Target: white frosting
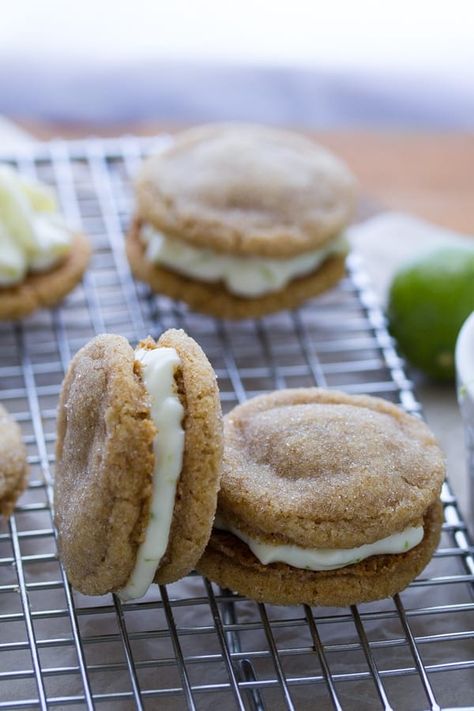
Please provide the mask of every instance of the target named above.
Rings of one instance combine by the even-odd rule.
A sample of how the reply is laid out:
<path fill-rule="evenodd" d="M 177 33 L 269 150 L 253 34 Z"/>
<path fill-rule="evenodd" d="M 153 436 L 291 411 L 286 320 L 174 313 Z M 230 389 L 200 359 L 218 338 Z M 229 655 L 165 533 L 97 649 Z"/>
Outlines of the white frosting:
<path fill-rule="evenodd" d="M 293 567 L 315 571 L 333 570 L 357 563 L 371 556 L 385 554 L 397 554 L 405 552 L 417 546 L 423 538 L 424 530 L 422 526 L 416 527 L 410 527 L 399 533 L 394 534 L 380 540 L 351 549 L 308 549 L 293 545 L 276 545 L 259 542 L 225 521 L 217 515 L 213 526 L 219 529 L 227 531 L 244 541 L 260 562 L 265 565 L 276 562 L 285 563 Z"/>
<path fill-rule="evenodd" d="M 177 393 L 174 374 L 180 362 L 178 355 L 174 349 L 161 347 L 153 350 L 139 349 L 135 350 L 135 358 L 142 364 L 142 378 L 149 397 L 151 416 L 157 430 L 153 444 L 155 463 L 152 484 L 152 493 L 149 519 L 144 538 L 138 549 L 135 566 L 126 585 L 118 593 L 120 598 L 124 601 L 142 597 L 152 582 L 156 571 L 167 548 L 175 501 L 177 483 L 182 469 L 185 435 L 182 425 L 184 410 Z"/>
<path fill-rule="evenodd" d="M 146 245 L 146 257 L 155 264 L 161 265 L 181 274 L 211 283 L 221 281 L 231 293 L 241 297 L 256 297 L 283 289 L 293 278 L 313 272 L 327 257 L 337 254 L 345 254 L 348 250 L 348 244 L 343 234 L 337 236 L 322 248 L 287 259 L 276 259 L 254 256 L 250 257 L 229 255 L 211 250 L 193 247 L 182 241 L 171 238 L 156 230 L 150 224 L 145 224 L 141 231 L 141 236 Z"/>
<path fill-rule="evenodd" d="M 49 269 L 61 260 L 70 251 L 72 238 L 70 230 L 66 226 L 57 211 L 57 204 L 53 193 L 47 186 L 24 178 L 8 166 L 0 166 L 0 286 L 9 286 L 21 282 L 29 271 L 44 271 Z"/>

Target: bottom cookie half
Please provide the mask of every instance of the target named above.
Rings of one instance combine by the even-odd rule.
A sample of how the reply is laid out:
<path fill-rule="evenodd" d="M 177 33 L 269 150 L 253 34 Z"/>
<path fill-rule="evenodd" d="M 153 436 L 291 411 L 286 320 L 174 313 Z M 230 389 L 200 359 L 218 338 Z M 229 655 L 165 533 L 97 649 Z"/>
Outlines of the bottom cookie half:
<path fill-rule="evenodd" d="M 233 535 L 222 531 L 214 530 L 205 553 L 197 565 L 197 571 L 223 587 L 261 602 L 285 605 L 304 604 L 326 606 L 343 606 L 376 600 L 391 596 L 405 588 L 428 564 L 438 544 L 443 516 L 441 502 L 436 502 L 427 511 L 424 521 L 425 535 L 420 544 L 404 554 L 374 556 L 354 565 L 331 571 L 309 571 L 292 567 L 282 563 L 262 565 L 246 545 Z"/>
<path fill-rule="evenodd" d="M 345 257 L 337 256 L 329 258 L 313 273 L 293 280 L 282 290 L 254 298 L 242 298 L 234 295 L 227 291 L 222 284 L 201 282 L 157 266 L 146 259 L 144 247 L 139 235 L 139 223 L 134 223 L 126 241 L 126 251 L 133 273 L 136 278 L 148 283 L 154 291 L 175 299 L 184 301 L 192 308 L 197 311 L 222 318 L 239 319 L 260 317 L 266 314 L 296 307 L 306 300 L 330 288 L 345 275 Z"/>
<path fill-rule="evenodd" d="M 0 289 L 0 319 L 4 320 L 22 318 L 39 308 L 53 306 L 63 299 L 76 285 L 81 279 L 90 259 L 91 249 L 89 242 L 86 237 L 77 232 L 73 238 L 71 252 L 61 264 L 45 272 L 30 273 L 20 284 Z"/>

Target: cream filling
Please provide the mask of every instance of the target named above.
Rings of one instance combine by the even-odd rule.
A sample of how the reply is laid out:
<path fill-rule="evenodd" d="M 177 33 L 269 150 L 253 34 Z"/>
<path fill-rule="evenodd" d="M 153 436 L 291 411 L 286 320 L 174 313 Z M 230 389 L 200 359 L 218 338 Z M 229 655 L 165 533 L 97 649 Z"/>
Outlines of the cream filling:
<path fill-rule="evenodd" d="M 175 349 L 161 347 L 151 350 L 138 348 L 135 352 L 135 358 L 142 364 L 142 378 L 149 397 L 152 420 L 157 430 L 153 442 L 153 448 L 155 460 L 152 483 L 152 493 L 149 518 L 143 541 L 138 548 L 135 566 L 125 586 L 117 594 L 124 601 L 142 597 L 152 582 L 156 571 L 167 548 L 173 515 L 177 483 L 182 469 L 185 435 L 182 423 L 185 412 L 178 395 L 175 380 L 175 371 L 181 362 Z"/>
<path fill-rule="evenodd" d="M 64 223 L 58 212 L 58 208 L 54 194 L 46 185 L 25 178 L 7 166 L 0 166 L 0 287 L 7 287 L 21 282 L 29 271 L 38 272 L 50 269 L 70 252 L 72 240 L 71 232 Z"/>
<path fill-rule="evenodd" d="M 257 257 L 234 256 L 216 252 L 212 250 L 193 247 L 182 241 L 171 238 L 156 230 L 148 223 L 141 228 L 141 237 L 146 245 L 146 258 L 153 263 L 163 266 L 181 274 L 207 282 L 223 282 L 228 291 L 240 297 L 253 298 L 283 289 L 294 278 L 311 273 L 330 256 L 348 253 L 348 243 L 346 237 L 341 233 L 322 248 L 287 259 L 277 259 Z"/>
<path fill-rule="evenodd" d="M 322 571 L 333 570 L 357 563 L 371 556 L 385 554 L 399 554 L 407 551 L 418 545 L 424 537 L 424 531 L 423 526 L 409 527 L 403 531 L 389 536 L 374 542 L 351 549 L 306 549 L 293 544 L 283 545 L 276 545 L 259 542 L 222 519 L 219 515 L 215 517 L 214 527 L 231 533 L 246 543 L 252 552 L 261 563 L 265 565 L 277 562 L 284 563 L 292 567 L 316 571 Z"/>

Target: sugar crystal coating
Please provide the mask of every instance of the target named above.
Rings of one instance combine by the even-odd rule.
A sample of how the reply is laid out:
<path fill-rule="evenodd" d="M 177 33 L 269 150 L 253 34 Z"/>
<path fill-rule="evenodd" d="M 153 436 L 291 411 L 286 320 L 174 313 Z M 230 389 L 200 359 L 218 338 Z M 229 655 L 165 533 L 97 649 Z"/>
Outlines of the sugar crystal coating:
<path fill-rule="evenodd" d="M 225 417 L 226 443 L 222 487 L 219 499 L 219 512 L 238 527 L 263 541 L 289 542 L 308 547 L 350 548 L 380 539 L 420 522 L 427 509 L 438 497 L 444 474 L 444 458 L 432 434 L 422 421 L 403 412 L 393 404 L 380 399 L 309 388 L 283 391 L 259 397 L 236 408 Z"/>

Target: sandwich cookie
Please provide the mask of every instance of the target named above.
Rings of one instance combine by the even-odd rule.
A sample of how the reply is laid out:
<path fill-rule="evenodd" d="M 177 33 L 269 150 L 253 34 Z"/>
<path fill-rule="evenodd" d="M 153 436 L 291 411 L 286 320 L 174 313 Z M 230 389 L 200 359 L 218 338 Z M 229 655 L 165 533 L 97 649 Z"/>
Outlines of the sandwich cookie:
<path fill-rule="evenodd" d="M 224 418 L 225 444 L 222 481 L 215 526 L 206 550 L 196 569 L 217 583 L 256 600 L 279 604 L 300 604 L 342 606 L 384 598 L 401 590 L 427 566 L 439 540 L 443 512 L 439 497 L 445 470 L 443 456 L 432 434 L 423 422 L 382 399 L 311 388 L 282 391 L 262 396 L 237 407 Z"/>
<path fill-rule="evenodd" d="M 28 470 L 26 450 L 22 441 L 21 431 L 18 425 L 0 403 L 0 514 L 7 516 L 11 514 L 18 498 L 26 487 Z"/>
<path fill-rule="evenodd" d="M 343 276 L 347 244 L 343 232 L 352 215 L 355 199 L 354 181 L 346 166 L 328 151 L 301 135 L 268 127 L 246 124 L 216 124 L 181 132 L 167 149 L 145 161 L 136 181 L 136 215 L 127 238 L 127 255 L 135 276 L 149 284 L 153 290 L 184 301 L 196 310 L 220 317 L 235 318 L 257 317 L 270 312 L 292 307 L 330 287 Z"/>
<path fill-rule="evenodd" d="M 72 585 L 85 594 L 98 595 L 116 591 L 124 601 L 143 596 L 152 582 L 167 583 L 177 580 L 192 569 L 204 550 L 212 528 L 220 479 L 223 443 L 221 410 L 215 374 L 205 355 L 197 343 L 182 331 L 168 330 L 155 342 L 150 338 L 142 341 L 134 351 L 126 339 L 117 335 L 101 335 L 91 341 L 73 357 L 62 387 L 58 418 L 55 489 L 55 520 L 58 531 L 60 556 Z"/>
<path fill-rule="evenodd" d="M 8 166 L 0 166 L 0 320 L 23 318 L 38 308 L 55 305 L 80 281 L 89 261 L 91 250 L 88 240 L 81 234 L 73 232 L 66 224 L 60 214 L 55 195 L 47 185 L 25 178 Z"/>

